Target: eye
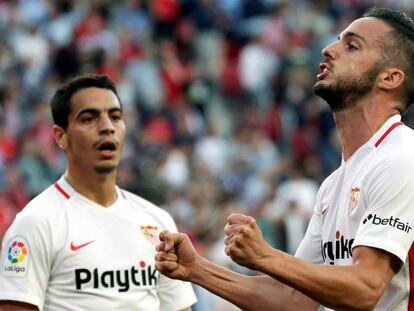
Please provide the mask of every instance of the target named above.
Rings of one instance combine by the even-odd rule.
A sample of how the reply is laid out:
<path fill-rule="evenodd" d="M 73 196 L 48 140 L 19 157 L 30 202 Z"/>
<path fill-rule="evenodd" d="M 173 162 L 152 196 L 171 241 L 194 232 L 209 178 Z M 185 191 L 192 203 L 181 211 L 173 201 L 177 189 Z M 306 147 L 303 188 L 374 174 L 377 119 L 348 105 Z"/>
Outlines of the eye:
<path fill-rule="evenodd" d="M 88 124 L 92 122 L 94 118 L 92 117 L 94 116 L 85 116 L 81 119 L 82 123 Z"/>
<path fill-rule="evenodd" d="M 357 50 L 358 48 L 356 46 L 351 43 L 346 43 L 346 48 L 349 50 Z"/>
<path fill-rule="evenodd" d="M 122 114 L 113 114 L 112 113 L 111 118 L 113 121 L 118 121 L 122 120 Z"/>

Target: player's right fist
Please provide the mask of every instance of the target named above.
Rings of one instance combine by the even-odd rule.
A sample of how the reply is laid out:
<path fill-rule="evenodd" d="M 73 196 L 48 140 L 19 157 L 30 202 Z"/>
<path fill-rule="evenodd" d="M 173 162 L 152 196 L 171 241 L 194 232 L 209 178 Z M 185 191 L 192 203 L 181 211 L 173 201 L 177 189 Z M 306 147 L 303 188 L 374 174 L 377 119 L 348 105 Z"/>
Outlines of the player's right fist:
<path fill-rule="evenodd" d="M 198 256 L 190 240 L 186 234 L 180 233 L 173 233 L 166 231 L 162 231 L 159 236 L 160 242 L 156 248 L 157 252 L 155 256 L 156 263 L 155 264 L 156 269 L 162 274 L 170 278 L 190 281 L 191 274 L 191 270 L 195 269 L 196 261 Z"/>

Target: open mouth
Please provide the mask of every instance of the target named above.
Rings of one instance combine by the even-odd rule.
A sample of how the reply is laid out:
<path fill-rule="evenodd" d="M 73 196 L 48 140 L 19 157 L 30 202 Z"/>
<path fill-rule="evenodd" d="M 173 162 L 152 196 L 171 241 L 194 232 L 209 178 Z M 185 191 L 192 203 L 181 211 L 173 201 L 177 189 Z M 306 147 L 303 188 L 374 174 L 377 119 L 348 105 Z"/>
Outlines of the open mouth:
<path fill-rule="evenodd" d="M 112 158 L 115 156 L 115 152 L 117 148 L 117 144 L 114 141 L 110 140 L 106 140 L 108 141 L 104 141 L 99 144 L 98 143 L 97 149 L 104 158 Z"/>
<path fill-rule="evenodd" d="M 322 80 L 327 76 L 329 72 L 329 68 L 327 64 L 325 63 L 321 63 L 320 66 L 320 72 L 317 76 L 318 81 L 319 80 Z"/>
<path fill-rule="evenodd" d="M 116 146 L 115 142 L 111 141 L 104 141 L 106 142 L 102 142 L 100 145 L 99 144 L 97 149 L 100 151 L 108 150 L 112 151 L 116 150 Z"/>

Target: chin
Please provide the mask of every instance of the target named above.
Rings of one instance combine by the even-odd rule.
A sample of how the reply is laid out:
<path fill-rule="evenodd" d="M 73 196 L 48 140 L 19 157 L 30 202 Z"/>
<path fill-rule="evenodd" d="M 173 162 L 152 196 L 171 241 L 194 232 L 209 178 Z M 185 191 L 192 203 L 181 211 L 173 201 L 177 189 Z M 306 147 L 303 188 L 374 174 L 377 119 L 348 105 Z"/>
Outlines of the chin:
<path fill-rule="evenodd" d="M 316 82 L 313 86 L 314 90 L 316 88 L 325 88 L 329 87 L 329 83 L 330 82 L 326 81 L 326 77 L 325 79 L 316 81 Z"/>
<path fill-rule="evenodd" d="M 321 81 L 317 81 L 313 86 L 313 90 L 316 95 L 320 96 L 321 93 L 324 93 L 325 90 L 329 89 L 328 85 L 324 84 L 322 80 Z"/>
<path fill-rule="evenodd" d="M 108 165 L 104 166 L 95 166 L 94 168 L 95 172 L 101 175 L 106 175 L 110 174 L 116 170 L 116 166 L 114 165 Z"/>

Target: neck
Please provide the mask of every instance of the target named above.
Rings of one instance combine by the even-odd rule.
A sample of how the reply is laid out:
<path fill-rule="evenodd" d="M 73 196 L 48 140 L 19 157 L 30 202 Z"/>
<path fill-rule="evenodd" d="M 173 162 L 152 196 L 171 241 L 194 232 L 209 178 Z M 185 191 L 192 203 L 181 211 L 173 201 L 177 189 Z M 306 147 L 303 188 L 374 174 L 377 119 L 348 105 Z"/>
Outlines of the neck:
<path fill-rule="evenodd" d="M 114 170 L 112 173 L 104 175 L 95 172 L 90 174 L 86 178 L 84 173 L 75 172 L 77 170 L 71 170 L 69 166 L 65 173 L 65 177 L 69 184 L 79 193 L 98 204 L 104 206 L 102 207 L 107 207 L 111 205 L 116 201 L 117 197 L 115 185 L 116 177 L 116 173 Z"/>
<path fill-rule="evenodd" d="M 335 113 L 334 116 L 338 131 L 341 140 L 343 157 L 346 162 L 362 145 L 366 143 L 381 126 L 392 116 L 401 112 L 397 109 L 400 106 L 398 102 L 386 101 L 373 98 L 363 103 L 361 103 L 350 109 Z"/>

